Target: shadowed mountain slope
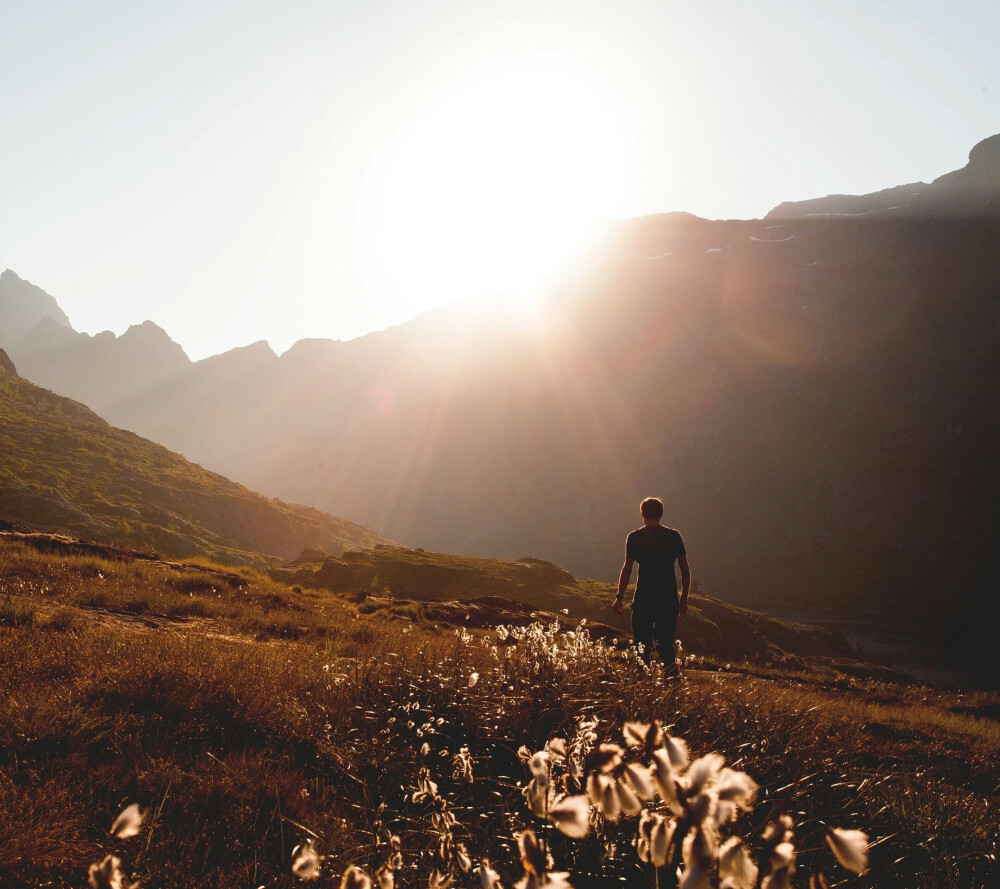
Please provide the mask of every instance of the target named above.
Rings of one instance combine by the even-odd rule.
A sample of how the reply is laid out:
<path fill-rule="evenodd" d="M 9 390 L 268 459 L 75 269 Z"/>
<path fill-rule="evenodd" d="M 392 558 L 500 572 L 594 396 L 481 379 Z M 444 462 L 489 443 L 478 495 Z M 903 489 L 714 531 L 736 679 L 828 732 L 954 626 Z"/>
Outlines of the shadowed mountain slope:
<path fill-rule="evenodd" d="M 376 532 L 316 510 L 263 497 L 130 432 L 113 428 L 83 405 L 40 388 L 19 377 L 7 354 L 0 352 L 0 520 L 28 525 L 43 530 L 68 531 L 97 541 L 114 541 L 155 548 L 175 558 L 201 554 L 237 564 L 292 556 L 306 546 L 320 546 L 331 552 L 384 541 Z"/>

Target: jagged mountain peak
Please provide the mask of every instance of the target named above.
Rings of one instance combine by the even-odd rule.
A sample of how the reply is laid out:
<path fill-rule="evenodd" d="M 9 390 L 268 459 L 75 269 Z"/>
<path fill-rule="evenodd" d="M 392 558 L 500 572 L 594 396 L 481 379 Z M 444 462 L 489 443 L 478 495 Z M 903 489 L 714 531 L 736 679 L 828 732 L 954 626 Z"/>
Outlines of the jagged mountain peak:
<path fill-rule="evenodd" d="M 164 329 L 151 320 L 147 320 L 139 324 L 130 326 L 117 340 L 120 347 L 127 348 L 152 349 L 164 356 L 169 356 L 173 363 L 184 365 L 189 364 L 189 359 L 181 346 L 172 339 Z"/>
<path fill-rule="evenodd" d="M 324 338 L 304 338 L 296 341 L 281 357 L 293 361 L 321 361 L 333 357 L 343 345 L 340 341 Z"/>
<path fill-rule="evenodd" d="M 53 297 L 37 286 L 21 278 L 8 267 L 0 276 L 0 347 L 9 350 L 15 349 L 31 330 L 43 319 L 49 318 L 61 327 L 72 330 L 69 319 Z"/>
<path fill-rule="evenodd" d="M 933 189 L 942 192 L 948 191 L 974 195 L 981 198 L 995 198 L 1000 189 L 1000 133 L 978 142 L 970 151 L 967 165 L 963 168 L 944 175 L 936 179 L 932 184 Z"/>
<path fill-rule="evenodd" d="M 31 286 L 29 281 L 20 277 L 16 272 L 9 268 L 5 268 L 3 272 L 0 275 L 0 285 L 10 286 L 16 284 L 27 284 Z"/>
<path fill-rule="evenodd" d="M 236 370 L 240 372 L 259 366 L 264 366 L 277 361 L 278 357 L 266 340 L 261 340 L 246 346 L 237 347 L 222 353 L 207 357 L 198 361 L 194 364 L 202 370 L 209 369 L 217 369 Z"/>
<path fill-rule="evenodd" d="M 78 341 L 85 334 L 80 334 L 61 324 L 55 319 L 49 316 L 45 316 L 39 320 L 35 326 L 30 329 L 20 341 L 16 350 L 20 360 L 26 356 L 52 349 L 68 346 Z"/>
<path fill-rule="evenodd" d="M 79 333 L 60 325 L 52 317 L 42 317 L 21 339 L 13 353 L 25 378 L 54 391 L 73 396 L 101 413 L 117 401 L 184 371 L 192 364 L 183 349 L 158 325 L 151 321 L 131 326 L 119 337 L 109 330 L 95 334 Z"/>
<path fill-rule="evenodd" d="M 270 360 L 278 357 L 267 340 L 260 340 L 248 345 L 234 348 L 223 354 L 233 356 L 240 356 L 257 360 Z"/>
<path fill-rule="evenodd" d="M 260 340 L 241 348 L 248 353 L 269 354 L 278 357 L 267 340 Z"/>
<path fill-rule="evenodd" d="M 995 175 L 1000 175 L 1000 133 L 982 140 L 973 147 L 969 156 L 969 167 L 984 170 L 988 169 Z"/>
<path fill-rule="evenodd" d="M 151 320 L 148 319 L 138 324 L 130 325 L 123 336 L 134 334 L 153 335 L 159 337 L 169 337 L 166 331 L 161 327 Z"/>

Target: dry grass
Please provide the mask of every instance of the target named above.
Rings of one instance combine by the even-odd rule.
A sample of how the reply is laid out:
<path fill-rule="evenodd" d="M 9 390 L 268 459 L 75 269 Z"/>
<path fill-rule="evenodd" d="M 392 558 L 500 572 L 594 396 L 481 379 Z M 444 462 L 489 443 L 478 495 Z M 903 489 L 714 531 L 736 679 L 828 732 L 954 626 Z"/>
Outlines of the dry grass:
<path fill-rule="evenodd" d="M 39 608 L 48 603 L 113 613 L 179 621 L 190 618 L 212 619 L 214 631 L 249 635 L 259 639 L 322 637 L 333 631 L 338 618 L 331 612 L 344 610 L 338 598 L 298 592 L 250 568 L 226 569 L 201 563 L 171 563 L 158 560 L 114 559 L 91 555 L 66 555 L 41 551 L 24 542 L 0 541 L 0 623 L 33 623 Z M 60 619 L 70 619 L 65 612 Z"/>
<path fill-rule="evenodd" d="M 527 774 L 516 752 L 522 744 L 537 750 L 551 737 L 572 735 L 581 716 L 594 717 L 601 740 L 620 741 L 623 720 L 658 718 L 690 742 L 695 753 L 718 750 L 761 783 L 759 804 L 740 824 L 751 837 L 778 811 L 796 817 L 801 870 L 838 875 L 823 841 L 823 822 L 866 829 L 874 841 L 869 875 L 849 879 L 854 886 L 991 886 L 996 875 L 999 743 L 996 694 L 971 695 L 853 680 L 833 689 L 803 677 L 765 679 L 742 672 L 687 671 L 682 681 L 666 685 L 646 676 L 637 661 L 586 639 L 531 630 L 516 641 L 488 633 L 442 632 L 426 622 L 364 615 L 349 601 L 319 593 L 297 593 L 252 572 L 231 573 L 36 555 L 3 549 L 1 594 L 34 610 L 32 618 L 0 622 L 0 885 L 85 886 L 86 866 L 111 851 L 122 856 L 127 872 L 148 886 L 289 887 L 291 851 L 312 830 L 333 874 L 354 863 L 372 872 L 385 861 L 387 833 L 400 835 L 405 863 L 396 885 L 425 886 L 435 841 L 425 805 L 412 801 L 418 769 L 426 763 L 458 822 L 454 831 L 476 861 L 487 855 L 509 885 L 520 873 L 514 833 L 534 824 L 520 793 Z M 652 877 L 630 848 L 634 818 L 575 844 L 553 837 L 552 850 L 577 885 L 645 885 Z M 112 817 L 133 800 L 148 813 L 142 834 L 127 843 L 107 837 Z M 474 784 L 452 777 L 450 758 L 465 744 L 473 755 Z M 169 612 L 184 603 L 202 603 L 196 618 Z M 87 601 L 103 590 L 102 612 Z M 125 607 L 140 600 L 149 604 L 143 613 Z"/>

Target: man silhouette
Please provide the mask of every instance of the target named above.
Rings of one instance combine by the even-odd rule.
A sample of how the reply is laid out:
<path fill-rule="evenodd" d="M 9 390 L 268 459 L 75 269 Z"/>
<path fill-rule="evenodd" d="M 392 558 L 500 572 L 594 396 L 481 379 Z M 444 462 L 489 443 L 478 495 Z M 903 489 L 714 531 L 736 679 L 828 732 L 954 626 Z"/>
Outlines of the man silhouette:
<path fill-rule="evenodd" d="M 657 498 L 647 498 L 639 505 L 644 526 L 627 535 L 625 560 L 620 573 L 617 595 L 611 607 L 616 614 L 622 614 L 625 591 L 631 579 L 633 564 L 639 563 L 639 572 L 632 607 L 631 625 L 635 643 L 642 645 L 642 656 L 646 663 L 650 662 L 654 641 L 667 672 L 675 671 L 674 642 L 678 616 L 686 612 L 691 577 L 689 564 L 681 534 L 660 524 L 664 509 L 662 501 Z M 680 563 L 682 588 L 679 599 L 674 562 Z"/>

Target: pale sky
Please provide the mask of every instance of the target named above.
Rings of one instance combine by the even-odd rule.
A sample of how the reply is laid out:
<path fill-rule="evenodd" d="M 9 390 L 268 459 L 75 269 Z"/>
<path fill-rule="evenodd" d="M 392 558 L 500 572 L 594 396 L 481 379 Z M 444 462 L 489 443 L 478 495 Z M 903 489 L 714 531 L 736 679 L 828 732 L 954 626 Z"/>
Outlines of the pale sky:
<path fill-rule="evenodd" d="M 963 166 L 974 143 L 1000 130 L 1000 3 L 965 0 L 688 0 L 684 3 L 647 0 L 279 0 L 163 0 L 0 0 L 0 167 L 5 175 L 0 217 L 0 262 L 55 296 L 78 331 L 123 330 L 148 318 L 159 324 L 196 359 L 266 338 L 279 353 L 303 337 L 351 338 L 463 295 L 524 295 L 555 259 L 571 256 L 595 221 L 678 209 L 710 218 L 757 218 L 781 201 L 868 191 L 934 177 Z"/>

